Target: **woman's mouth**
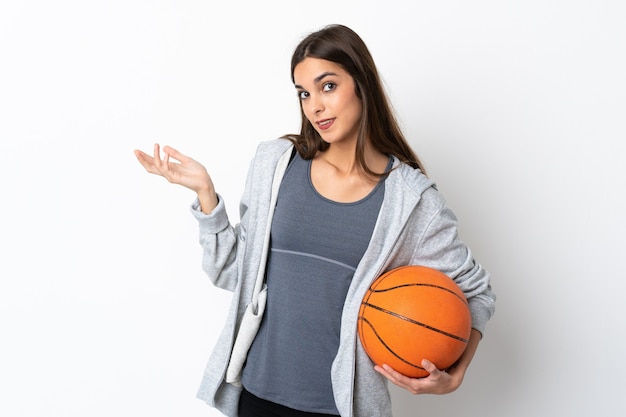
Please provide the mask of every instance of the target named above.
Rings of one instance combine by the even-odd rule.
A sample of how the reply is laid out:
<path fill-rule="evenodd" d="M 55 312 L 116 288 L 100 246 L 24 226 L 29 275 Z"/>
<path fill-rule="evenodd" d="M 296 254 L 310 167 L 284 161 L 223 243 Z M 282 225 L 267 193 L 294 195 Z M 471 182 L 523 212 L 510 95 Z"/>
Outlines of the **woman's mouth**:
<path fill-rule="evenodd" d="M 335 119 L 333 118 L 329 119 L 326 119 L 318 121 L 316 123 L 318 126 L 320 130 L 326 130 L 330 128 L 334 122 Z"/>

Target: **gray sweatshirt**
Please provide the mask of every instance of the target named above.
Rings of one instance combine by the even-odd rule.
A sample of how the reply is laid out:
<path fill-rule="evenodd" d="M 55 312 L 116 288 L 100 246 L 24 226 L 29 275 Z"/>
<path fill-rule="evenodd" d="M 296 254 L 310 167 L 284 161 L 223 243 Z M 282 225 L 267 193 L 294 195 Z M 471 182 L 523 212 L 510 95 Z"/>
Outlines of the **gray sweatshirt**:
<path fill-rule="evenodd" d="M 472 315 L 472 326 L 482 333 L 495 308 L 495 297 L 490 286 L 488 273 L 474 259 L 468 247 L 459 239 L 456 218 L 432 182 L 418 170 L 395 160 L 394 169 L 385 181 L 385 196 L 370 244 L 356 270 L 344 304 L 338 353 L 333 363 L 331 375 L 336 405 L 342 417 L 391 417 L 391 405 L 386 379 L 377 373 L 360 343 L 357 333 L 358 313 L 361 301 L 371 282 L 385 271 L 404 265 L 421 265 L 440 270 L 455 280 L 467 297 Z M 236 417 L 238 401 L 241 390 L 240 384 L 226 382 L 225 377 L 229 362 L 243 362 L 245 353 L 233 353 L 233 347 L 241 320 L 252 297 L 257 280 L 262 280 L 269 243 L 269 230 L 277 191 L 293 147 L 288 140 L 278 139 L 261 143 L 250 165 L 244 193 L 240 202 L 240 224 L 230 225 L 222 198 L 209 216 L 201 213 L 197 200 L 192 206 L 192 212 L 199 223 L 200 243 L 203 248 L 203 269 L 215 285 L 234 292 L 226 322 L 208 362 L 197 396 L 228 416 Z"/>

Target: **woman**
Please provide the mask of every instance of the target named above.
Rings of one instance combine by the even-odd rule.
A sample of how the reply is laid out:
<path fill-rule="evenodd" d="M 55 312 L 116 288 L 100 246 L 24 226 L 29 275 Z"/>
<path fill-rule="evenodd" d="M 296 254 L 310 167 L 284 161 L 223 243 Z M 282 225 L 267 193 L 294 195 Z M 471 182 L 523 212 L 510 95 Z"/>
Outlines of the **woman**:
<path fill-rule="evenodd" d="M 260 144 L 250 167 L 241 206 L 241 222 L 234 227 L 229 223 L 223 200 L 217 196 L 211 179 L 203 165 L 167 146 L 162 159 L 159 146 L 155 145 L 153 157 L 136 150 L 136 156 L 147 171 L 194 190 L 198 197 L 191 210 L 199 222 L 201 244 L 204 248 L 203 267 L 215 285 L 235 292 L 227 321 L 207 366 L 198 396 L 228 416 L 392 416 L 387 380 L 414 393 L 446 394 L 459 388 L 486 325 L 494 310 L 495 297 L 490 288 L 488 273 L 473 259 L 469 250 L 458 237 L 456 220 L 403 136 L 392 113 L 370 52 L 357 34 L 345 26 L 331 25 L 306 37 L 295 49 L 291 65 L 292 77 L 300 102 L 302 118 L 301 133 Z M 467 296 L 472 314 L 473 328 L 468 346 L 459 361 L 448 370 L 439 370 L 426 359 L 422 364 L 430 376 L 419 379 L 408 378 L 387 366 L 373 366 L 360 344 L 356 333 L 359 305 L 370 283 L 384 271 L 407 264 L 418 264 L 440 270 L 453 278 Z M 254 324 L 263 317 L 259 328 Z"/>

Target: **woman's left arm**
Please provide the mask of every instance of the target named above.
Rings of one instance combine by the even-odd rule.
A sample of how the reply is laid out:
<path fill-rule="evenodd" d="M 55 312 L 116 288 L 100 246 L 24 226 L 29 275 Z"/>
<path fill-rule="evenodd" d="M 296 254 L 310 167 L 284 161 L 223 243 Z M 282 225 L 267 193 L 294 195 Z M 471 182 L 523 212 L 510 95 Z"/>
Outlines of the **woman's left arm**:
<path fill-rule="evenodd" d="M 472 329 L 468 343 L 464 352 L 456 363 L 446 370 L 440 370 L 431 362 L 425 359 L 422 364 L 425 370 L 429 372 L 429 376 L 422 378 L 411 378 L 399 373 L 386 364 L 382 366 L 375 366 L 376 370 L 396 385 L 409 391 L 414 394 L 446 394 L 455 391 L 461 384 L 471 361 L 475 353 L 482 335 L 478 330 Z"/>

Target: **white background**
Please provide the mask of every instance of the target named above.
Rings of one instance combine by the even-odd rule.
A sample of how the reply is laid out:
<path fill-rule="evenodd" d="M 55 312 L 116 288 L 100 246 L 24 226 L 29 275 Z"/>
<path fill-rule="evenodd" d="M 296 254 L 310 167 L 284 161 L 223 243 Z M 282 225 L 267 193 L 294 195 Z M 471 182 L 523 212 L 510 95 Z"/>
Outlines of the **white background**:
<path fill-rule="evenodd" d="M 153 142 L 168 143 L 206 164 L 235 221 L 247 165 L 258 143 L 298 129 L 297 99 L 289 78 L 289 54 L 304 35 L 329 23 L 343 23 L 355 29 L 370 47 L 406 134 L 462 223 L 462 236 L 491 274 L 498 307 L 462 387 L 452 395 L 415 397 L 393 389 L 395 416 L 626 416 L 623 396 L 626 347 L 624 257 L 626 169 L 623 165 L 626 115 L 625 6 L 620 0 L 432 1 L 241 1 L 223 2 L 171 0 L 45 1 L 4 1 L 0 7 L 0 211 L 0 416 L 218 416 L 194 396 L 209 352 L 222 326 L 230 295 L 211 286 L 201 270 L 195 221 L 188 212 L 193 193 L 144 172 L 133 156 L 133 149 L 151 150 Z"/>

